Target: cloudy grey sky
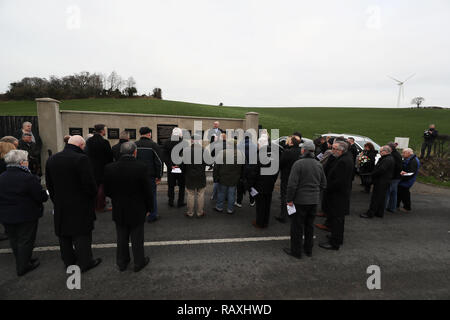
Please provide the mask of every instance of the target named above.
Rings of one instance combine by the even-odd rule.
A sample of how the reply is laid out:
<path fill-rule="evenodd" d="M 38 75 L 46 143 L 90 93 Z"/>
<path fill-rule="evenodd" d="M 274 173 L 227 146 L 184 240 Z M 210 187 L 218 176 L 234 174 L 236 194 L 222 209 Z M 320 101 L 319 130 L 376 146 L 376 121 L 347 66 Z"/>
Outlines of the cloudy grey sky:
<path fill-rule="evenodd" d="M 161 87 L 165 99 L 215 104 L 250 106 L 395 106 L 399 89 L 387 75 L 402 79 L 417 74 L 405 87 L 405 105 L 415 96 L 425 96 L 427 105 L 450 105 L 450 1 L 446 0 L 322 0 L 312 1 L 290 0 L 154 0 L 150 1 L 130 0 L 0 0 L 0 92 L 7 90 L 9 83 L 27 76 L 61 76 L 82 71 L 109 73 L 114 70 L 124 77 L 134 76 L 140 93 L 150 92 L 153 87 Z"/>

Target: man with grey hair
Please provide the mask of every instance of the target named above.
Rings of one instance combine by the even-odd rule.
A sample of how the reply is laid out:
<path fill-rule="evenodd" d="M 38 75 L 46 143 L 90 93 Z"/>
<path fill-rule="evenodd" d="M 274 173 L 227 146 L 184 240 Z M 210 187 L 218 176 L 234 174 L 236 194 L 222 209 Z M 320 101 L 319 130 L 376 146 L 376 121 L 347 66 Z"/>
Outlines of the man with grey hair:
<path fill-rule="evenodd" d="M 314 229 L 314 221 L 317 209 L 317 206 L 320 202 L 320 191 L 326 188 L 326 179 L 322 165 L 316 160 L 314 154 L 315 146 L 312 142 L 308 141 L 303 144 L 302 151 L 302 158 L 295 162 L 290 172 L 286 196 L 287 206 L 291 207 L 295 206 L 296 212 L 292 215 L 291 226 L 291 247 L 284 250 L 287 254 L 299 259 L 302 258 L 302 252 L 310 257 L 312 256 Z M 306 238 L 303 246 L 303 234 Z"/>
<path fill-rule="evenodd" d="M 20 150 L 11 150 L 6 155 L 4 159 L 7 165 L 7 171 L 0 175 L 0 222 L 4 225 L 10 240 L 10 244 L 14 255 L 16 259 L 16 269 L 18 276 L 22 276 L 35 269 L 39 266 L 39 259 L 32 259 L 32 255 L 39 221 L 43 214 L 43 203 L 47 201 L 48 197 L 45 191 L 42 187 L 39 179 L 30 172 L 28 168 L 28 155 L 26 151 Z"/>
<path fill-rule="evenodd" d="M 408 213 L 412 211 L 411 204 L 411 197 L 410 190 L 416 181 L 419 170 L 421 165 L 419 160 L 412 149 L 408 148 L 403 150 L 402 157 L 403 157 L 402 170 L 401 174 L 402 178 L 399 184 L 398 189 L 397 208 L 403 212 Z M 402 201 L 404 206 L 405 207 L 400 208 Z"/>
<path fill-rule="evenodd" d="M 85 140 L 80 136 L 71 136 L 63 151 L 56 154 L 49 158 L 46 165 L 46 183 L 51 199 L 54 204 L 54 218 L 55 232 L 59 239 L 62 259 L 66 267 L 73 265 L 78 265 L 83 273 L 101 264 L 101 259 L 93 259 L 92 252 L 92 233 L 96 219 L 95 210 L 95 200 L 97 193 L 97 185 L 92 164 L 89 158 L 83 151 L 86 146 Z"/>
<path fill-rule="evenodd" d="M 15 136 L 19 141 L 22 139 L 23 134 L 27 133 L 31 135 L 31 141 L 36 144 L 38 150 L 40 151 L 42 148 L 42 141 L 39 135 L 33 129 L 33 127 L 32 123 L 27 121 L 22 124 L 22 128 L 18 130 L 18 131 Z"/>
<path fill-rule="evenodd" d="M 121 272 L 125 271 L 130 263 L 129 242 L 131 238 L 134 261 L 134 271 L 138 272 L 148 265 L 150 259 L 145 257 L 144 246 L 144 226 L 146 219 L 153 207 L 153 195 L 151 182 L 148 178 L 148 166 L 143 162 L 136 160 L 137 152 L 137 147 L 135 143 L 131 142 L 126 142 L 121 145 L 120 151 L 121 156 L 118 161 L 107 165 L 104 172 L 104 178 L 105 194 L 112 199 L 113 209 L 112 213 L 114 221 L 116 225 L 117 237 L 117 257 L 116 262 L 118 267 Z"/>
<path fill-rule="evenodd" d="M 127 131 L 122 131 L 119 138 L 119 143 L 113 146 L 112 149 L 114 161 L 118 161 L 120 159 L 121 155 L 121 154 L 120 150 L 122 145 L 130 140 L 130 133 Z"/>
<path fill-rule="evenodd" d="M 328 210 L 328 221 L 331 231 L 331 235 L 326 242 L 320 244 L 320 247 L 327 250 L 339 250 L 340 246 L 344 243 L 344 238 L 345 216 L 350 214 L 350 200 L 354 168 L 354 164 L 351 152 L 349 150 L 349 144 L 337 138 L 332 147 L 332 153 L 335 158 L 333 165 L 329 170 L 327 176 L 327 188 L 325 194 Z"/>
<path fill-rule="evenodd" d="M 360 215 L 361 218 L 371 219 L 375 217 L 383 218 L 385 212 L 387 191 L 388 191 L 391 181 L 394 175 L 395 165 L 395 161 L 392 155 L 391 156 L 392 150 L 390 146 L 386 145 L 380 148 L 380 152 L 381 158 L 378 162 L 374 170 L 370 174 L 372 177 L 374 188 L 372 196 L 369 210 L 367 212 Z"/>

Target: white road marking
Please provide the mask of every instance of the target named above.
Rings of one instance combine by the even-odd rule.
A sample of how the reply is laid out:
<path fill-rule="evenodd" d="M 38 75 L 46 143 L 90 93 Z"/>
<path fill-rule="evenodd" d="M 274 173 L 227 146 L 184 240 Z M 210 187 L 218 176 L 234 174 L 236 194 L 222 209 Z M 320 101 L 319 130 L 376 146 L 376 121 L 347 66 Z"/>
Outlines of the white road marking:
<path fill-rule="evenodd" d="M 283 241 L 290 240 L 290 237 L 257 237 L 253 238 L 241 238 L 219 239 L 192 240 L 171 241 L 149 242 L 145 242 L 144 247 L 165 246 L 175 246 L 190 245 L 213 244 L 238 243 L 258 242 L 279 241 Z M 52 252 L 60 250 L 59 246 L 49 246 L 47 247 L 39 247 L 34 249 L 34 252 Z M 118 244 L 96 244 L 92 246 L 95 249 L 103 249 L 116 248 Z M 0 249 L 0 254 L 11 254 L 13 250 L 9 249 Z"/>

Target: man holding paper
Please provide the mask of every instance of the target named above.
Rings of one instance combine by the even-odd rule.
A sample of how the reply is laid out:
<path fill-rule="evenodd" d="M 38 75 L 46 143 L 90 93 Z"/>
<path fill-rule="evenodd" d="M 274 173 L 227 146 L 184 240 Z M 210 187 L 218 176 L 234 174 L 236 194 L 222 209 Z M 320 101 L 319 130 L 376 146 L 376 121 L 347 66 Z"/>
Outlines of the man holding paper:
<path fill-rule="evenodd" d="M 316 215 L 317 207 L 320 202 L 320 191 L 326 188 L 327 182 L 322 165 L 314 157 L 315 145 L 308 141 L 303 144 L 302 151 L 302 158 L 296 162 L 292 168 L 289 178 L 287 190 L 287 198 L 288 214 L 292 217 L 291 224 L 291 248 L 283 249 L 287 254 L 299 259 L 302 258 L 303 251 L 308 257 L 312 256 L 314 229 L 314 220 Z M 303 234 L 305 237 L 305 241 L 303 245 Z"/>

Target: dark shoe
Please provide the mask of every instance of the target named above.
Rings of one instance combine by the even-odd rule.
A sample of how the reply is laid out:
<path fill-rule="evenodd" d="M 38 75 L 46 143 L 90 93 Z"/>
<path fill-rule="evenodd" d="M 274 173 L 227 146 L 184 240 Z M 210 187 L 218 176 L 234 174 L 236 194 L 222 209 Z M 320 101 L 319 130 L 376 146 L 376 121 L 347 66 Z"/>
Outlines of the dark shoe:
<path fill-rule="evenodd" d="M 391 213 L 395 213 L 395 211 L 390 209 L 386 209 L 387 212 Z"/>
<path fill-rule="evenodd" d="M 312 258 L 312 252 L 304 252 L 304 253 L 307 257 Z"/>
<path fill-rule="evenodd" d="M 257 225 L 256 221 L 253 221 L 252 224 L 255 228 L 260 229 L 264 229 L 264 227 L 262 227 L 258 225 Z"/>
<path fill-rule="evenodd" d="M 148 257 L 146 257 L 143 265 L 139 266 L 135 266 L 134 271 L 135 273 L 136 271 L 136 273 L 141 271 L 143 269 L 149 264 L 150 260 L 150 258 Z"/>
<path fill-rule="evenodd" d="M 168 205 L 170 205 L 168 206 L 173 208 L 174 207 L 174 203 L 169 201 Z"/>
<path fill-rule="evenodd" d="M 157 217 L 150 219 L 149 218 L 147 222 L 150 224 L 154 223 L 162 219 L 160 218 L 162 217 L 158 216 Z"/>
<path fill-rule="evenodd" d="M 181 208 L 187 206 L 187 203 L 181 203 L 176 206 L 179 208 Z"/>
<path fill-rule="evenodd" d="M 331 235 L 328 235 L 326 236 L 329 241 L 333 240 L 332 239 Z M 340 244 L 343 245 L 343 243 Z"/>
<path fill-rule="evenodd" d="M 286 219 L 279 217 L 275 217 L 275 219 L 279 222 L 283 224 L 287 223 Z"/>
<path fill-rule="evenodd" d="M 301 259 L 303 257 L 296 255 L 294 255 L 291 250 L 290 248 L 284 248 L 283 251 L 288 255 L 297 259 Z"/>
<path fill-rule="evenodd" d="M 253 207 L 257 204 L 256 203 L 255 201 L 251 202 L 250 201 L 250 206 Z"/>
<path fill-rule="evenodd" d="M 319 229 L 327 232 L 331 232 L 331 229 L 325 225 L 321 224 L 317 224 L 314 226 Z"/>
<path fill-rule="evenodd" d="M 383 219 L 384 217 L 384 215 L 375 215 L 375 217 Z"/>
<path fill-rule="evenodd" d="M 327 250 L 332 250 L 337 251 L 339 250 L 339 246 L 335 246 L 328 242 L 320 244 L 319 245 L 320 247 Z"/>
<path fill-rule="evenodd" d="M 23 272 L 19 272 L 18 275 L 20 277 L 21 277 L 34 270 L 40 266 L 40 263 L 38 259 L 34 259 L 34 262 L 30 261 L 29 265 Z"/>
<path fill-rule="evenodd" d="M 127 262 L 126 265 L 122 266 L 118 266 L 120 272 L 122 272 L 126 271 L 130 262 Z"/>
<path fill-rule="evenodd" d="M 102 259 L 100 258 L 96 259 L 94 259 L 89 267 L 86 268 L 81 270 L 82 273 L 84 273 L 91 270 L 95 268 L 102 263 Z"/>
<path fill-rule="evenodd" d="M 8 236 L 6 234 L 0 233 L 0 241 L 3 241 L 8 240 Z"/>
<path fill-rule="evenodd" d="M 366 219 L 373 219 L 373 217 L 368 215 L 369 214 L 364 213 L 359 215 L 361 216 L 359 217 Z"/>

